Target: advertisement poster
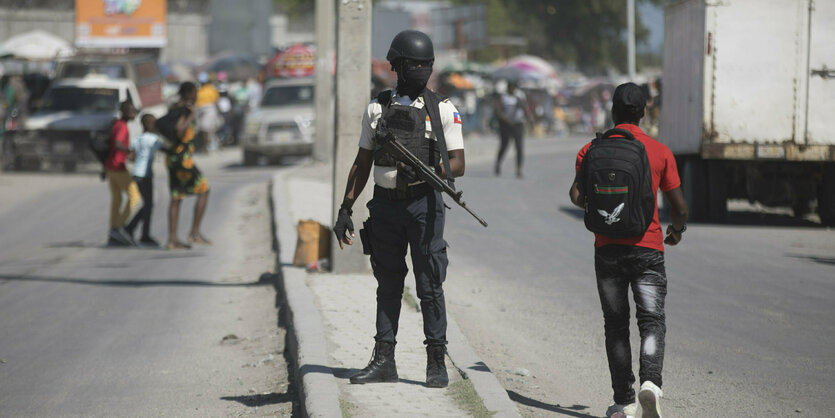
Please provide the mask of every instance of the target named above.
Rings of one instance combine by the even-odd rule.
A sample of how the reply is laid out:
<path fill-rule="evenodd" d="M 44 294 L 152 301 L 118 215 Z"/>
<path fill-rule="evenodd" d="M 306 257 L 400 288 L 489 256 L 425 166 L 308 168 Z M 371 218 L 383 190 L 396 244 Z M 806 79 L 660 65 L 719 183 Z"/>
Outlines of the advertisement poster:
<path fill-rule="evenodd" d="M 167 38 L 166 15 L 166 0 L 75 0 L 76 21 L 75 46 L 82 47 L 128 48 L 130 47 L 143 48 L 162 47 L 166 45 Z"/>
<path fill-rule="evenodd" d="M 315 49 L 301 44 L 296 44 L 277 54 L 266 63 L 267 77 L 309 77 L 313 75 L 315 67 L 316 57 Z"/>

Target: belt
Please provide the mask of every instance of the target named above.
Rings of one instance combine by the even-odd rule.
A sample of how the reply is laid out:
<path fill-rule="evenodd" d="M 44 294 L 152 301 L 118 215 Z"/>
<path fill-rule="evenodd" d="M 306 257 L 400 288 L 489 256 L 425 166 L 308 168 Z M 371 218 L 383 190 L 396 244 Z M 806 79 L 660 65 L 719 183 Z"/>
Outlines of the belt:
<path fill-rule="evenodd" d="M 392 189 L 384 188 L 378 185 L 375 185 L 374 190 L 374 197 L 381 197 L 388 200 L 397 201 L 408 200 L 424 196 L 430 193 L 434 190 L 428 183 L 422 183 L 410 186 L 406 190 Z"/>

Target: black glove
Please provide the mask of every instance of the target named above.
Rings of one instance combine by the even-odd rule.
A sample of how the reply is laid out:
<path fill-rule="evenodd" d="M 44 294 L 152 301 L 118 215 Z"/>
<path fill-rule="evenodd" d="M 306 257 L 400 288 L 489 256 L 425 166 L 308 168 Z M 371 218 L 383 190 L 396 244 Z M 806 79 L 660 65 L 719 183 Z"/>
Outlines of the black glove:
<path fill-rule="evenodd" d="M 397 164 L 397 176 L 404 181 L 405 184 L 410 184 L 420 180 L 420 179 L 415 169 L 411 166 L 401 163 Z"/>
<path fill-rule="evenodd" d="M 352 220 L 351 221 L 352 210 L 342 207 L 338 212 L 338 217 L 333 229 L 333 230 L 342 249 L 342 242 L 350 243 L 351 237 L 352 236 L 345 234 L 349 232 L 353 235 L 354 227 Z"/>

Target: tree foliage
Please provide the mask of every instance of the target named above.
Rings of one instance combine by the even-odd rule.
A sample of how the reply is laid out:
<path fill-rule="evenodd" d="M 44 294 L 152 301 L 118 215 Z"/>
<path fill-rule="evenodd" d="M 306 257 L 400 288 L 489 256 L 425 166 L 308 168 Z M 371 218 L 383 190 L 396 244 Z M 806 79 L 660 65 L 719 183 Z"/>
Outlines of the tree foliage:
<path fill-rule="evenodd" d="M 475 3 L 487 5 L 488 34 L 492 36 L 520 36 L 527 40 L 527 52 L 548 59 L 575 65 L 583 70 L 597 72 L 613 68 L 626 71 L 626 58 L 627 0 L 487 0 L 454 0 L 459 4 L 470 4 Z M 636 41 L 641 42 L 647 39 L 649 31 L 636 12 Z M 636 0 L 636 3 L 650 3 L 661 6 L 670 0 Z"/>

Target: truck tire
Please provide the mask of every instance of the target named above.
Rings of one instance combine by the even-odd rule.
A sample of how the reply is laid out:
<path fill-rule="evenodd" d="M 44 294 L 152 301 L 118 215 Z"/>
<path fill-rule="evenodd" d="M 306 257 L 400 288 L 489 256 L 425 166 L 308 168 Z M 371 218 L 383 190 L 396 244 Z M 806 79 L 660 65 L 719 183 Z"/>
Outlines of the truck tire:
<path fill-rule="evenodd" d="M 245 150 L 243 150 L 243 164 L 246 166 L 253 166 L 257 164 L 259 155 L 256 153 L 251 151 Z"/>
<path fill-rule="evenodd" d="M 707 220 L 707 203 L 705 162 L 697 156 L 692 156 L 688 157 L 682 157 L 678 160 L 679 170 L 682 182 L 682 191 L 689 208 L 689 218 L 694 221 L 703 221 Z"/>
<path fill-rule="evenodd" d="M 729 179 L 723 161 L 706 161 L 707 187 L 707 209 L 708 219 L 713 222 L 726 222 L 728 214 L 727 208 L 728 184 Z"/>
<path fill-rule="evenodd" d="M 822 225 L 829 226 L 835 226 L 835 163 L 829 163 L 824 166 L 822 180 L 818 192 L 818 206 L 817 210 L 821 220 Z"/>

